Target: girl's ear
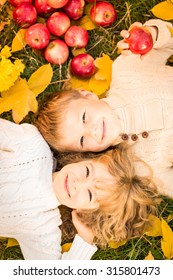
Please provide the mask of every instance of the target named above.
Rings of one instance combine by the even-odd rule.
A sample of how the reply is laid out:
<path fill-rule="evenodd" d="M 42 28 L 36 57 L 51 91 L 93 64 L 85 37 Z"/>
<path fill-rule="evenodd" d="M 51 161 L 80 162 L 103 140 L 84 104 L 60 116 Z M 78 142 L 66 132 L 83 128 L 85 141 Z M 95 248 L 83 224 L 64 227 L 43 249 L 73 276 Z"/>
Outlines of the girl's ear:
<path fill-rule="evenodd" d="M 89 99 L 99 100 L 97 99 L 99 99 L 97 95 L 91 92 L 83 90 L 79 90 L 80 94 L 81 94 L 85 97 Z"/>

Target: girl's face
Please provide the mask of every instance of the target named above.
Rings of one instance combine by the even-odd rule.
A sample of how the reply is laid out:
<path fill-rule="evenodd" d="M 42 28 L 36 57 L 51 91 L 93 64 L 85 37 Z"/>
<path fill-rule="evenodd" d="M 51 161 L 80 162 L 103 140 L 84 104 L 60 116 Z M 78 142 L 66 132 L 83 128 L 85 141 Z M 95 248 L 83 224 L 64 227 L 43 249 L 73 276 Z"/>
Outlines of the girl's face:
<path fill-rule="evenodd" d="M 101 198 L 106 200 L 106 183 L 105 186 L 105 191 L 96 189 L 96 180 L 98 179 L 103 182 L 108 180 L 112 180 L 113 176 L 108 172 L 107 166 L 100 162 L 91 160 L 86 160 L 88 161 L 84 161 L 67 165 L 54 175 L 53 186 L 56 195 L 60 203 L 69 207 L 73 209 L 90 209 L 97 208 L 99 205 L 97 200 Z"/>

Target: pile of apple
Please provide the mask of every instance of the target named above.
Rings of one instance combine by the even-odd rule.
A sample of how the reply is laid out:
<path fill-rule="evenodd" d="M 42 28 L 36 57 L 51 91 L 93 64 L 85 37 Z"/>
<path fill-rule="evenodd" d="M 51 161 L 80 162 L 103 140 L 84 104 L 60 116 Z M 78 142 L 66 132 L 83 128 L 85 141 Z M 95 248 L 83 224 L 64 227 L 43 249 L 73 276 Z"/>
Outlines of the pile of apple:
<path fill-rule="evenodd" d="M 90 18 L 96 25 L 106 27 L 113 24 L 117 17 L 116 11 L 113 5 L 109 2 L 97 0 L 9 0 L 10 4 L 14 7 L 13 14 L 13 19 L 16 24 L 22 28 L 27 28 L 25 35 L 26 42 L 32 49 L 42 50 L 45 60 L 53 64 L 61 65 L 66 62 L 69 56 L 69 52 L 70 48 L 83 48 L 88 44 L 89 36 L 87 30 L 77 25 L 74 25 L 74 22 L 82 17 L 84 13 L 84 7 L 89 2 L 94 2 L 90 10 Z M 96 71 L 94 63 L 94 58 L 87 53 L 83 53 L 73 57 L 70 64 L 71 70 L 74 75 L 85 77 L 91 77 Z M 38 22 L 38 17 L 42 17 L 45 18 L 44 23 Z"/>

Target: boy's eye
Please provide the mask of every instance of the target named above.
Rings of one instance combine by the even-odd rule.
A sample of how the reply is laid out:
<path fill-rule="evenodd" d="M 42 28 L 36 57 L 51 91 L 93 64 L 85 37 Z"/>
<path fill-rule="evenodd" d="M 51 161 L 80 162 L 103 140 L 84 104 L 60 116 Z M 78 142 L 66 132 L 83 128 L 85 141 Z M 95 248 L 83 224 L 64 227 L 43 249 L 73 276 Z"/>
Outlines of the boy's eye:
<path fill-rule="evenodd" d="M 82 136 L 80 140 L 80 144 L 83 149 L 84 137 L 84 136 Z"/>
<path fill-rule="evenodd" d="M 92 198 L 92 194 L 90 190 L 88 190 L 89 196 L 89 200 L 91 203 Z"/>
<path fill-rule="evenodd" d="M 83 123 L 85 123 L 86 115 L 86 113 L 84 111 L 82 118 Z"/>
<path fill-rule="evenodd" d="M 86 165 L 86 177 L 88 177 L 90 172 L 88 167 Z"/>

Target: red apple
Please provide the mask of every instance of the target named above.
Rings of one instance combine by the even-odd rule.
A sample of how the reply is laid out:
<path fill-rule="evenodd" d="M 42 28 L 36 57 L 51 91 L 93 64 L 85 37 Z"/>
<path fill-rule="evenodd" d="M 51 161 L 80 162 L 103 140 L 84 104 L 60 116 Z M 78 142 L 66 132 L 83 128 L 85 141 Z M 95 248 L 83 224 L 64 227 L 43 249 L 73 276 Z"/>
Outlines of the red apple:
<path fill-rule="evenodd" d="M 62 64 L 68 59 L 69 55 L 69 51 L 68 47 L 64 41 L 60 39 L 56 39 L 56 40 L 51 41 L 47 47 L 44 53 L 45 59 L 49 62 L 53 64 L 61 65 Z"/>
<path fill-rule="evenodd" d="M 36 22 L 37 18 L 37 13 L 36 8 L 32 5 L 28 3 L 22 3 L 15 8 L 13 12 L 13 19 L 17 25 L 21 26 L 22 28 L 26 28 L 30 26 Z"/>
<path fill-rule="evenodd" d="M 32 48 L 37 49 L 41 49 L 45 48 L 48 44 L 50 40 L 50 34 L 48 29 L 44 24 L 40 23 L 37 23 L 29 27 L 26 31 L 25 35 L 25 39 L 28 45 Z"/>
<path fill-rule="evenodd" d="M 51 8 L 49 4 L 48 6 L 47 0 L 35 0 L 34 5 L 36 9 L 38 14 L 42 16 L 49 16 L 51 12 L 52 14 L 56 9 L 52 7 Z"/>
<path fill-rule="evenodd" d="M 54 8 L 59 9 L 57 8 L 61 8 L 67 4 L 69 0 L 47 0 L 48 4 L 49 5 Z"/>
<path fill-rule="evenodd" d="M 129 48 L 133 53 L 138 54 L 145 54 L 149 52 L 152 49 L 153 45 L 153 39 L 151 34 L 147 29 L 146 27 L 140 27 L 134 26 L 129 32 L 129 37 L 124 40 L 129 44 Z"/>
<path fill-rule="evenodd" d="M 101 0 L 99 0 L 84 0 L 87 2 L 91 2 L 89 3 L 93 2 L 91 3 L 99 1 Z"/>
<path fill-rule="evenodd" d="M 111 3 L 105 2 L 97 2 L 97 3 L 93 5 L 90 11 L 90 16 L 93 22 L 100 26 L 102 26 L 104 27 L 112 25 L 115 21 L 117 17 L 117 13 L 114 7 Z"/>
<path fill-rule="evenodd" d="M 77 20 L 82 17 L 82 16 L 84 12 L 85 1 L 83 0 L 69 0 L 67 4 L 63 7 L 63 9 L 65 12 L 71 19 L 76 20 Z"/>
<path fill-rule="evenodd" d="M 60 36 L 64 34 L 70 26 L 71 24 L 71 22 L 69 18 L 65 13 L 57 11 L 58 12 L 53 13 L 48 19 L 46 23 L 47 26 L 51 34 L 55 35 L 56 36 Z"/>
<path fill-rule="evenodd" d="M 21 4 L 22 3 L 27 3 L 31 4 L 32 2 L 32 0 L 9 0 L 9 3 L 13 6 L 15 7 Z"/>
<path fill-rule="evenodd" d="M 87 30 L 79 26 L 71 26 L 67 31 L 65 34 L 64 39 L 67 45 L 71 47 L 79 48 L 83 48 L 84 47 L 88 44 L 89 36 Z"/>
<path fill-rule="evenodd" d="M 96 72 L 96 68 L 94 64 L 94 58 L 88 54 L 84 53 L 86 54 L 80 54 L 72 58 L 70 65 L 71 71 L 74 75 L 85 78 L 90 77 Z"/>

